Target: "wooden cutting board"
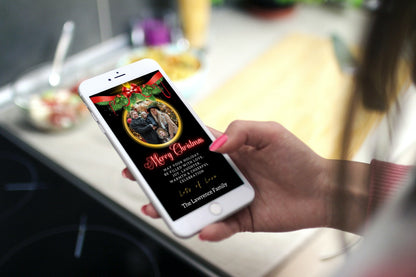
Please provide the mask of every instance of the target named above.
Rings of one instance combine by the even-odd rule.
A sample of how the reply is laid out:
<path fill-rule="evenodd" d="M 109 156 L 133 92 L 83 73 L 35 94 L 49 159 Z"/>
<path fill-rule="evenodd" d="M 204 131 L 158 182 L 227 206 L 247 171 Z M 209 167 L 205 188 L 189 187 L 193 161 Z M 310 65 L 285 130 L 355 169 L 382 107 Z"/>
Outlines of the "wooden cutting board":
<path fill-rule="evenodd" d="M 194 108 L 206 124 L 219 130 L 224 131 L 230 122 L 237 119 L 267 121 L 276 121 L 280 123 L 296 135 L 319 154 L 327 158 L 340 158 L 339 143 L 344 124 L 344 109 L 347 105 L 352 77 L 342 73 L 338 66 L 329 37 L 318 37 L 302 34 L 292 34 L 282 39 L 227 81 L 224 85 L 196 104 Z M 372 128 L 382 118 L 383 114 L 365 111 L 361 109 L 354 130 L 351 156 L 357 151 Z"/>

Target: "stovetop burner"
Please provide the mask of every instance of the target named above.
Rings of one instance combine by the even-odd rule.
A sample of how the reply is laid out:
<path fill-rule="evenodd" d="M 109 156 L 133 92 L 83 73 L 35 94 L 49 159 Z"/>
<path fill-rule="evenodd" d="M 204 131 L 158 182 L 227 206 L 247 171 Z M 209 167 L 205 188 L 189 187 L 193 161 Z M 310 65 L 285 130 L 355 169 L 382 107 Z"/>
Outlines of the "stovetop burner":
<path fill-rule="evenodd" d="M 0 222 L 13 214 L 24 206 L 31 198 L 34 190 L 38 187 L 38 179 L 37 172 L 33 164 L 22 157 L 12 153 L 0 153 L 1 177 L 2 186 L 0 188 L 4 192 L 0 194 Z"/>
<path fill-rule="evenodd" d="M 69 225 L 52 229 L 36 234 L 17 244 L 0 261 L 0 268 L 5 272 L 18 272 L 22 276 L 30 276 L 35 272 L 40 276 L 64 276 L 75 272 L 85 276 L 160 276 L 158 264 L 151 250 L 142 242 L 126 232 L 112 227 L 96 225 L 84 226 Z"/>
<path fill-rule="evenodd" d="M 226 274 L 177 243 L 124 209 L 22 142 L 22 141 L 0 127 L 0 276 L 180 276 L 222 276 Z"/>

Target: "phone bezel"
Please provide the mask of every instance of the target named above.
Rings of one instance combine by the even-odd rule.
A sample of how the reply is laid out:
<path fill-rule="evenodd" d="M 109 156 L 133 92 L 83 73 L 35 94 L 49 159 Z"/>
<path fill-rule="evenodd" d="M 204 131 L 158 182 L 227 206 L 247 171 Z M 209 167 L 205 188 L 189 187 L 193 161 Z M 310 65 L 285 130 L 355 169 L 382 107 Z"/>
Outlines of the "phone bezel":
<path fill-rule="evenodd" d="M 152 72 L 159 70 L 165 79 L 196 120 L 201 127 L 213 141 L 215 138 L 209 130 L 202 122 L 187 101 L 185 101 L 180 93 L 161 67 L 154 60 L 148 59 L 144 59 L 136 62 L 93 77 L 82 82 L 79 87 L 79 92 L 80 96 L 105 134 L 112 144 L 144 192 L 173 233 L 178 236 L 184 238 L 190 237 L 198 232 L 205 226 L 222 219 L 248 205 L 254 198 L 254 190 L 240 171 L 236 166 L 228 155 L 223 156 L 243 181 L 244 184 L 218 197 L 214 200 L 196 209 L 176 220 L 172 220 L 160 201 L 154 193 L 152 189 L 129 156 L 127 152 L 121 144 L 97 109 L 90 99 L 91 96 L 135 79 Z M 222 206 L 222 213 L 218 216 L 210 212 L 209 207 L 214 201 Z"/>

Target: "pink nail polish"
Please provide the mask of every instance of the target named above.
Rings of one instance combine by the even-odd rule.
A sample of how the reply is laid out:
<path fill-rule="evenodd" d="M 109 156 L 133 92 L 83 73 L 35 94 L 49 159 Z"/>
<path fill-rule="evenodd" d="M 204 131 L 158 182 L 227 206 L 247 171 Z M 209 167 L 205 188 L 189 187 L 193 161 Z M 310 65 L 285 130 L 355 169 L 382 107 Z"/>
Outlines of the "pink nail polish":
<path fill-rule="evenodd" d="M 141 209 L 141 212 L 146 215 L 148 215 L 146 210 L 147 206 L 148 205 L 143 205 Z"/>
<path fill-rule="evenodd" d="M 127 178 L 126 169 L 123 169 L 122 172 L 122 177 Z"/>
<path fill-rule="evenodd" d="M 211 144 L 209 148 L 211 151 L 215 151 L 223 145 L 228 140 L 228 136 L 224 134 L 219 137 Z"/>

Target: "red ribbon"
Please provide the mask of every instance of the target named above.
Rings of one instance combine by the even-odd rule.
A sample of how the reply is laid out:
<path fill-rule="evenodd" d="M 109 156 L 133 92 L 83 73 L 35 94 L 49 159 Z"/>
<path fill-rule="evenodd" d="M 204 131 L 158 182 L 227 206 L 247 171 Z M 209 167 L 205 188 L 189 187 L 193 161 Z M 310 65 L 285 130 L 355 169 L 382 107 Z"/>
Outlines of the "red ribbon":
<path fill-rule="evenodd" d="M 163 77 L 161 73 L 157 71 L 148 82 L 142 85 L 142 87 L 139 86 L 135 84 L 130 84 L 130 88 L 123 86 L 122 88 L 122 92 L 121 94 L 127 98 L 129 103 L 124 106 L 129 106 L 130 104 L 130 98 L 133 93 L 139 93 L 143 96 L 147 98 L 151 96 L 152 95 L 147 95 L 147 96 L 142 93 L 142 88 L 147 85 L 154 86 L 159 86 L 155 83 Z M 94 103 L 105 102 L 109 102 L 110 106 L 114 112 L 112 105 L 115 105 L 115 100 L 117 97 L 121 97 L 121 95 L 115 95 L 113 96 L 101 96 L 91 97 L 92 102 Z M 165 91 L 161 89 L 162 93 L 166 96 L 165 97 L 169 98 L 171 97 L 170 92 L 164 87 L 163 82 L 161 83 Z"/>
<path fill-rule="evenodd" d="M 140 87 L 139 87 L 135 84 L 130 84 L 130 88 L 128 88 L 124 86 L 122 88 L 122 95 L 126 97 L 128 99 L 128 103 L 124 106 L 129 106 L 130 104 L 130 98 L 133 93 L 139 93 L 143 95 L 145 97 L 151 97 L 149 96 L 145 96 L 141 91 Z"/>

